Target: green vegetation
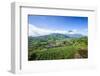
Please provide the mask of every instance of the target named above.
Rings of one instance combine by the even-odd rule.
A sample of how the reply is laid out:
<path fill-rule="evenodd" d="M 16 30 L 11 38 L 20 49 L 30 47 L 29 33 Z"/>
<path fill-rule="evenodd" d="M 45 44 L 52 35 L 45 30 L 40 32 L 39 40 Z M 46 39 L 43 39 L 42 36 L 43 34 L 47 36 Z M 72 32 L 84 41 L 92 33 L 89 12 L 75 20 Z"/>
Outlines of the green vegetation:
<path fill-rule="evenodd" d="M 28 60 L 48 60 L 63 59 L 70 59 L 83 58 L 87 58 L 88 56 L 88 47 L 87 49 L 88 42 L 88 38 L 83 36 L 79 37 L 71 37 L 60 34 L 53 34 L 49 35 L 34 37 L 29 37 L 28 40 Z"/>

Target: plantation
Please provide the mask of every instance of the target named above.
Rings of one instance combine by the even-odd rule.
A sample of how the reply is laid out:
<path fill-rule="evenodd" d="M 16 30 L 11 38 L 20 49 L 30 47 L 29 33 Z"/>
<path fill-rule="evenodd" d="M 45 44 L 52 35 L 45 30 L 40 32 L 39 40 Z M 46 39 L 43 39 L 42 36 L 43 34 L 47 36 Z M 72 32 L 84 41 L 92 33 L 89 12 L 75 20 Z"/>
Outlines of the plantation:
<path fill-rule="evenodd" d="M 65 59 L 77 59 L 84 58 L 88 58 L 88 47 L 87 49 L 88 43 L 88 38 L 85 36 L 75 35 L 73 38 L 71 35 L 71 37 L 67 35 L 59 34 L 52 34 L 48 35 L 35 37 L 28 37 L 28 59 L 29 61 L 34 60 L 50 60 Z"/>

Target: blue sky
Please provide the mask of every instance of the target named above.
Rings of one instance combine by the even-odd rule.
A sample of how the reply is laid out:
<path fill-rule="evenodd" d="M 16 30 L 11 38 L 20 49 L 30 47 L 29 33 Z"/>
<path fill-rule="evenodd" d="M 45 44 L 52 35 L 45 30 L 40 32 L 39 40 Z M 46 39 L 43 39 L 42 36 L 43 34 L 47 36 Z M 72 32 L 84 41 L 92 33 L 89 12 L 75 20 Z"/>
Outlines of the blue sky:
<path fill-rule="evenodd" d="M 87 35 L 88 25 L 88 17 L 84 17 L 72 16 L 50 16 L 36 15 L 29 15 L 28 18 L 28 23 L 31 24 L 31 25 L 36 27 L 40 29 L 41 28 L 42 29 L 49 30 L 53 30 L 54 31 L 56 30 L 59 31 L 57 30 L 61 31 L 74 32 L 79 33 L 85 35 Z"/>

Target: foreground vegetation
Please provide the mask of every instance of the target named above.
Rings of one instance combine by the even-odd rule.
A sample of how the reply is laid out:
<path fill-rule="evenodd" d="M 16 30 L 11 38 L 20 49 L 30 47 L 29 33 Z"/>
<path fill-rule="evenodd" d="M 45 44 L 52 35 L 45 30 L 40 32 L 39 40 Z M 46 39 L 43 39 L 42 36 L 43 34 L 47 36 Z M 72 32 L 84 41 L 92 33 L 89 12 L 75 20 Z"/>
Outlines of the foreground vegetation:
<path fill-rule="evenodd" d="M 88 56 L 88 49 L 87 47 L 88 43 L 88 39 L 87 37 L 71 38 L 66 36 L 58 35 L 54 36 L 56 35 L 49 35 L 51 36 L 37 37 L 29 37 L 28 40 L 28 60 L 48 60 L 63 59 L 68 59 L 83 58 L 87 58 Z"/>

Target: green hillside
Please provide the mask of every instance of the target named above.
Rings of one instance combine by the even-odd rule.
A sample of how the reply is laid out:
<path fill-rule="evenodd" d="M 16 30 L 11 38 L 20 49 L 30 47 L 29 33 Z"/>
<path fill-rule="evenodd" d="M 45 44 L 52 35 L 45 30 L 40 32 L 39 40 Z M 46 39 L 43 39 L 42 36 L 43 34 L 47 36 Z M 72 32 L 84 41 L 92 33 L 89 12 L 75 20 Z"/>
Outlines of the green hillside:
<path fill-rule="evenodd" d="M 88 47 L 87 49 L 88 43 L 88 38 L 80 35 L 70 35 L 72 36 L 61 34 L 52 34 L 48 35 L 35 37 L 28 37 L 28 60 L 48 60 L 63 59 L 75 59 L 79 58 L 77 59 L 83 58 L 87 58 L 88 56 Z"/>

